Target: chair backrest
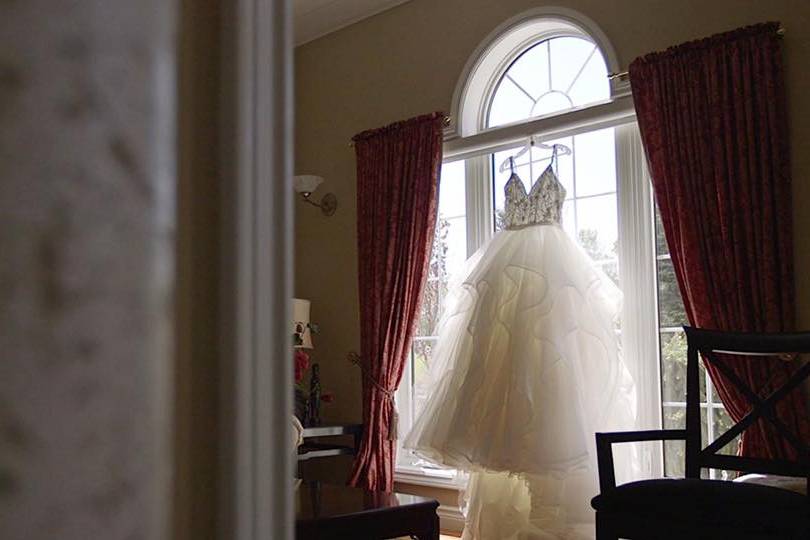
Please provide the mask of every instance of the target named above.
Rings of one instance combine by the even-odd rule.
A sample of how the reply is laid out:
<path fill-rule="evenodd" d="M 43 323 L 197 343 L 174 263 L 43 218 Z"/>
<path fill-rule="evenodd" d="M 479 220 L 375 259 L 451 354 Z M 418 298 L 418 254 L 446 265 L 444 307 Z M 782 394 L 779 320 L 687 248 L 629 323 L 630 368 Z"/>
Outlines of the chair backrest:
<path fill-rule="evenodd" d="M 805 440 L 777 418 L 775 405 L 803 383 L 810 375 L 810 362 L 802 357 L 801 353 L 810 353 L 810 332 L 799 333 L 765 334 L 726 332 L 683 327 L 686 333 L 688 350 L 687 366 L 686 427 L 686 477 L 699 479 L 701 468 L 725 469 L 745 472 L 800 477 L 806 477 L 810 488 L 810 441 Z M 701 441 L 701 426 L 699 364 L 701 354 L 749 401 L 751 407 L 748 414 L 704 448 Z M 799 461 L 755 458 L 718 454 L 719 451 L 758 419 L 763 419 L 773 427 L 773 433 L 777 434 L 797 450 Z M 775 357 L 790 362 L 791 374 L 767 396 L 759 396 L 756 388 L 752 388 L 735 373 L 730 366 L 744 359 L 750 361 L 764 361 Z"/>

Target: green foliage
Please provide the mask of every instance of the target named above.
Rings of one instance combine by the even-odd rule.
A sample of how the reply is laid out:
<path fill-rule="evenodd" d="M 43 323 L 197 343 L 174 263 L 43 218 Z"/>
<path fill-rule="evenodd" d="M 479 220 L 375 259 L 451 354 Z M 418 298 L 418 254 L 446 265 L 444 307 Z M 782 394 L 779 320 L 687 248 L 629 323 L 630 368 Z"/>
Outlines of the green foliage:
<path fill-rule="evenodd" d="M 427 279 L 423 293 L 419 319 L 416 332 L 416 336 L 426 336 L 431 335 L 437 325 L 440 314 L 442 301 L 446 295 L 448 282 L 450 276 L 447 267 L 448 239 L 450 222 L 440 216 L 437 221 L 434 241 L 429 264 Z"/>
<path fill-rule="evenodd" d="M 685 401 L 686 381 L 686 339 L 682 332 L 662 333 L 660 337 L 661 343 L 661 368 L 663 400 L 681 402 Z M 683 427 L 673 425 L 672 427 Z"/>
<path fill-rule="evenodd" d="M 599 234 L 597 230 L 591 229 L 583 229 L 578 232 L 578 241 L 580 245 L 593 260 L 615 259 L 617 256 L 617 247 L 615 244 L 610 251 L 605 250 L 603 246 L 599 241 Z"/>
<path fill-rule="evenodd" d="M 602 261 L 609 260 L 616 261 L 618 258 L 618 242 L 614 242 L 609 251 L 599 240 L 599 234 L 597 230 L 591 229 L 583 229 L 578 232 L 577 239 L 579 244 L 593 261 Z M 618 264 L 613 262 L 601 266 L 607 275 L 617 284 L 619 283 Z"/>
<path fill-rule="evenodd" d="M 688 323 L 678 283 L 676 278 L 672 261 L 667 259 L 658 260 L 658 292 L 659 322 L 662 327 L 679 327 Z"/>
<path fill-rule="evenodd" d="M 504 230 L 505 226 L 505 209 L 497 209 L 495 213 L 495 230 L 498 231 Z"/>

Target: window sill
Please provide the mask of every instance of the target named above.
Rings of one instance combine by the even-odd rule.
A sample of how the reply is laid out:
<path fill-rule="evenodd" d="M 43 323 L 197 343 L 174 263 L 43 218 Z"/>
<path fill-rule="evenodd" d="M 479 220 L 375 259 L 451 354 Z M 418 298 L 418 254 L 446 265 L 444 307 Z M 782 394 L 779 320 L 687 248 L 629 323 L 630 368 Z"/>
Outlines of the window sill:
<path fill-rule="evenodd" d="M 467 475 L 464 473 L 427 469 L 419 467 L 403 465 L 396 468 L 394 476 L 395 483 L 404 485 L 425 487 L 443 490 L 460 495 L 462 490 L 466 487 Z M 437 513 L 441 521 L 441 532 L 461 536 L 465 523 L 465 517 L 457 504 L 442 504 L 437 508 Z"/>
<path fill-rule="evenodd" d="M 462 490 L 465 486 L 466 482 L 466 478 L 464 474 L 438 471 L 428 471 L 419 467 L 414 467 L 400 466 L 395 469 L 394 481 L 399 483 L 429 487 L 441 488 L 458 491 Z"/>

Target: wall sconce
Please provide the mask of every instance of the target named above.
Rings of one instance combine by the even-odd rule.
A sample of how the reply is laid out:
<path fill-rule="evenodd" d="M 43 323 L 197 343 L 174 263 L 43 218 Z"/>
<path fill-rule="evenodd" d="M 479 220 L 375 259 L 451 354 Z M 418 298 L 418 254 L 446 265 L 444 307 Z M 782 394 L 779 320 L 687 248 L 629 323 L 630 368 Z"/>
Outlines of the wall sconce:
<path fill-rule="evenodd" d="M 296 175 L 293 179 L 294 190 L 301 195 L 304 202 L 317 207 L 321 209 L 322 213 L 326 216 L 330 216 L 335 213 L 337 206 L 337 201 L 336 196 L 332 193 L 326 193 L 322 198 L 319 204 L 311 200 L 311 195 L 324 180 L 322 177 L 314 175 Z"/>

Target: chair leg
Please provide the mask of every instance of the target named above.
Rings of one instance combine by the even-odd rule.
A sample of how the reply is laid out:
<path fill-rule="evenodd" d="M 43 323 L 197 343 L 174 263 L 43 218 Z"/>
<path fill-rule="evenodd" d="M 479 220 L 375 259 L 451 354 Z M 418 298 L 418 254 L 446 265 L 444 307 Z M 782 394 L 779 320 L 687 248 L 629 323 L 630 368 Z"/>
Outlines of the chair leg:
<path fill-rule="evenodd" d="M 596 540 L 619 540 L 619 538 L 608 519 L 605 519 L 604 515 L 603 515 L 598 512 L 596 514 Z"/>

